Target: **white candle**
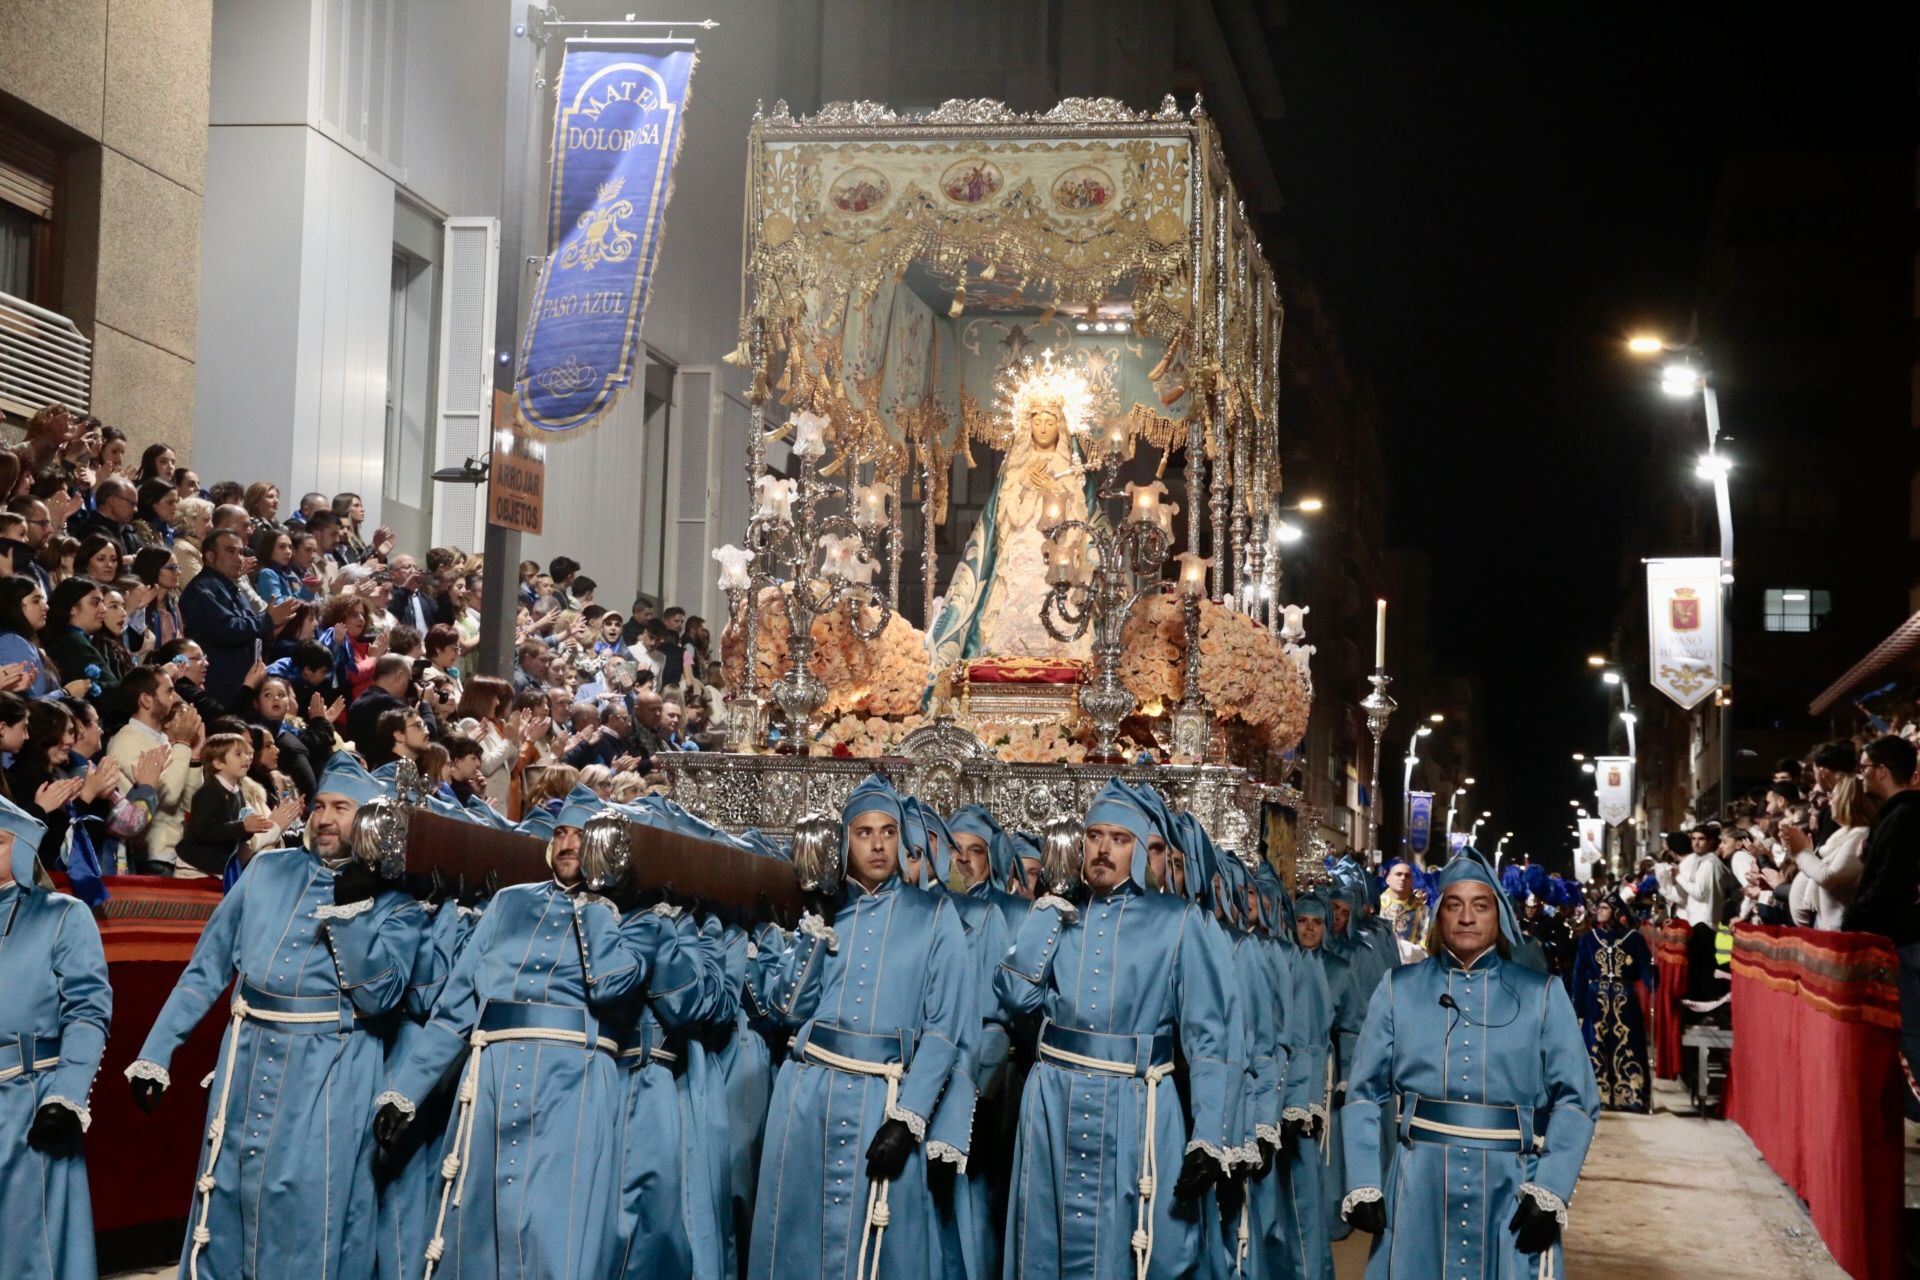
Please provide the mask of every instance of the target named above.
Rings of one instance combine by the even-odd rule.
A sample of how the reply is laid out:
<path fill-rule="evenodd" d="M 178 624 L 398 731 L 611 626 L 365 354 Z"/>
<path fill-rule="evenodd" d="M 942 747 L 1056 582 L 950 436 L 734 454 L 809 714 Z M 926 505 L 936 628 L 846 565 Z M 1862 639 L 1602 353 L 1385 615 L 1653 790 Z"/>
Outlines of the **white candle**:
<path fill-rule="evenodd" d="M 1378 599 L 1377 604 L 1376 635 L 1376 647 L 1375 656 L 1376 670 L 1384 670 L 1386 651 L 1386 623 L 1387 603 L 1386 599 Z"/>

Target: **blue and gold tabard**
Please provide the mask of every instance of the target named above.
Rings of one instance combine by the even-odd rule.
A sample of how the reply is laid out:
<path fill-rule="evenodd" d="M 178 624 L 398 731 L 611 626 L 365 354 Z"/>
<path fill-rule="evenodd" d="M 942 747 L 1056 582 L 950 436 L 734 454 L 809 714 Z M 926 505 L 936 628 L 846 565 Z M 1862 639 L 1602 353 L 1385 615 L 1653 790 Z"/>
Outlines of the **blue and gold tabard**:
<path fill-rule="evenodd" d="M 628 384 L 661 237 L 695 58 L 691 41 L 569 41 L 560 75 L 553 147 L 549 250 L 529 314 L 515 387 L 519 418 L 542 433 L 569 432 L 592 426 Z"/>

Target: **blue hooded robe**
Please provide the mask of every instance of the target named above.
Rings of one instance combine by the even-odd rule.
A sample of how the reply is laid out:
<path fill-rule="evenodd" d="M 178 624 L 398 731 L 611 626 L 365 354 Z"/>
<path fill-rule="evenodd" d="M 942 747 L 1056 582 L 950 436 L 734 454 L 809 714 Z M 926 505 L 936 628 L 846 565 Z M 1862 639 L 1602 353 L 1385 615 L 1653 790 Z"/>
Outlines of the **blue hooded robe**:
<path fill-rule="evenodd" d="M 952 898 L 905 886 L 897 872 L 870 890 L 849 877 L 828 922 L 811 915 L 764 985 L 769 1014 L 795 1031 L 788 1057 L 777 1073 L 763 1144 L 748 1271 L 753 1280 L 850 1280 L 878 1249 L 878 1275 L 924 1280 L 947 1271 L 926 1170 L 929 1126 L 977 1025 L 967 942 Z M 892 1182 L 870 1183 L 866 1173 L 868 1147 L 884 1122 L 899 1119 L 921 1142 Z M 883 812 L 906 831 L 902 800 L 884 780 L 871 776 L 856 787 L 842 811 L 843 833 L 863 813 Z"/>
<path fill-rule="evenodd" d="M 492 898 L 455 963 L 429 1020 L 391 1074 L 383 1098 L 413 1112 L 464 1055 L 452 1130 L 444 1146 L 426 1273 L 473 1279 L 614 1275 L 619 1213 L 617 1044 L 600 1022 L 639 989 L 668 993 L 698 978 L 693 965 L 672 946 L 671 930 L 655 926 L 637 936 L 623 927 L 617 909 L 603 898 L 549 881 L 504 887 Z M 556 826 L 582 826 L 601 806 L 593 793 L 577 787 L 554 816 Z"/>
<path fill-rule="evenodd" d="M 1186 1150 L 1205 1150 L 1229 1172 L 1237 1136 L 1229 1131 L 1243 1064 L 1231 1058 L 1233 978 L 1221 965 L 1198 908 L 1172 895 L 1146 892 L 1146 844 L 1153 822 L 1126 788 L 1110 782 L 1087 811 L 1086 823 L 1120 825 L 1135 837 L 1127 879 L 1079 909 L 1051 896 L 1035 904 L 995 977 L 996 995 L 1011 1016 L 1045 1013 L 1038 1055 L 1022 1101 L 1003 1274 L 1010 1278 L 1070 1277 L 1116 1280 L 1134 1276 L 1141 1257 L 1150 1276 L 1183 1276 L 1199 1262 L 1197 1206 L 1175 1207 L 1173 1187 Z M 1176 1041 L 1187 1060 L 1191 1130 L 1171 1079 Z"/>
<path fill-rule="evenodd" d="M 33 881 L 38 846 L 47 829 L 37 819 L 0 797 L 0 829 L 12 834 L 11 880 L 0 888 L 0 1224 L 0 1278 L 7 1280 L 85 1280 L 95 1273 L 94 1239 L 84 1152 L 78 1137 L 64 1147 L 43 1151 L 28 1144 L 28 1134 L 39 1108 L 53 1103 L 76 1114 L 84 1128 L 89 1124 L 88 1099 L 106 1042 L 113 1000 L 100 935 L 89 910 L 76 898 L 36 888 Z"/>
<path fill-rule="evenodd" d="M 378 1223 L 371 1123 L 385 1070 L 384 1036 L 405 996 L 428 917 L 418 902 L 390 888 L 346 907 L 334 904 L 335 868 L 305 846 L 258 853 L 210 917 L 181 976 L 126 1074 L 168 1085 L 171 1057 L 231 983 L 230 1020 L 209 1086 L 208 1129 L 179 1271 L 182 1277 L 213 1280 L 367 1276 L 375 1273 Z M 337 754 L 316 783 L 316 795 L 338 794 L 364 805 L 384 793 L 352 756 Z"/>
<path fill-rule="evenodd" d="M 1563 1219 L 1591 1139 L 1599 1105 L 1584 1042 L 1563 985 L 1547 975 L 1509 960 L 1494 946 L 1465 964 L 1444 948 L 1426 961 L 1392 970 L 1373 994 L 1356 1050 L 1345 1113 L 1344 1139 L 1349 1183 L 1342 1212 L 1359 1200 L 1385 1200 L 1386 1227 L 1372 1244 L 1368 1280 L 1501 1280 L 1538 1274 L 1541 1258 L 1519 1253 L 1509 1224 L 1523 1194 Z M 1502 940 L 1518 936 L 1511 905 L 1484 859 L 1470 848 L 1451 860 L 1443 872 L 1440 892 L 1465 881 L 1487 884 L 1498 901 Z M 1383 1184 L 1379 1185 L 1381 1111 L 1399 1099 L 1399 1137 Z"/>

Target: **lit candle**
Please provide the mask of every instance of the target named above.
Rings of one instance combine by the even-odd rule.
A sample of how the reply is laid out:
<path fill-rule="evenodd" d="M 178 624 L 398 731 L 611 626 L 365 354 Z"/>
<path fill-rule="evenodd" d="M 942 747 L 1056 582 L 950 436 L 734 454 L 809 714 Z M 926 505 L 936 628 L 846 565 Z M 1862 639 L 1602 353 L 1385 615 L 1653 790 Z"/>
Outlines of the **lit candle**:
<path fill-rule="evenodd" d="M 1074 556 L 1069 549 L 1050 544 L 1046 549 L 1047 566 L 1046 581 L 1050 586 L 1072 581 Z"/>
<path fill-rule="evenodd" d="M 1064 510 L 1062 502 L 1058 496 L 1050 496 L 1046 502 L 1043 528 L 1050 528 L 1060 523 L 1064 517 Z"/>
<path fill-rule="evenodd" d="M 1378 599 L 1377 604 L 1375 665 L 1377 670 L 1384 670 L 1386 653 L 1386 625 L 1387 603 L 1386 599 Z"/>
<path fill-rule="evenodd" d="M 1181 553 L 1177 558 L 1180 563 L 1179 588 L 1183 596 L 1193 600 L 1204 594 L 1206 570 L 1211 566 L 1211 559 L 1190 551 Z"/>
<path fill-rule="evenodd" d="M 1149 521 L 1153 520 L 1160 503 L 1160 498 L 1167 490 L 1163 482 L 1157 480 L 1144 485 L 1132 481 L 1126 486 L 1131 496 L 1133 519 Z"/>
<path fill-rule="evenodd" d="M 754 481 L 758 500 L 756 518 L 773 519 L 784 523 L 791 520 L 791 508 L 797 494 L 797 484 L 794 480 L 770 476 L 761 476 Z"/>
<path fill-rule="evenodd" d="M 752 558 L 752 553 L 736 545 L 728 544 L 713 550 L 712 556 L 722 567 L 718 585 L 723 592 L 748 589 L 750 583 L 748 566 Z"/>
<path fill-rule="evenodd" d="M 891 487 L 883 483 L 876 483 L 871 485 L 855 485 L 855 518 L 857 523 L 867 527 L 877 527 L 885 523 L 888 497 L 892 494 Z"/>

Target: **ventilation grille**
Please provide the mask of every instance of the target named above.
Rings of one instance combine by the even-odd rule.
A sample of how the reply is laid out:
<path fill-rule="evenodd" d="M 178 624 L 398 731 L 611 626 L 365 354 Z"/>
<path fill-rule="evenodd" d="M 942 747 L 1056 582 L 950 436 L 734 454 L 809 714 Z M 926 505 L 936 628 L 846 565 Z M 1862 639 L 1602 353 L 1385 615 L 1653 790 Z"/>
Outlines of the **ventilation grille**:
<path fill-rule="evenodd" d="M 48 404 L 61 403 L 79 412 L 90 409 L 91 342 L 71 320 L 8 294 L 0 292 L 0 409 L 28 418 Z"/>

